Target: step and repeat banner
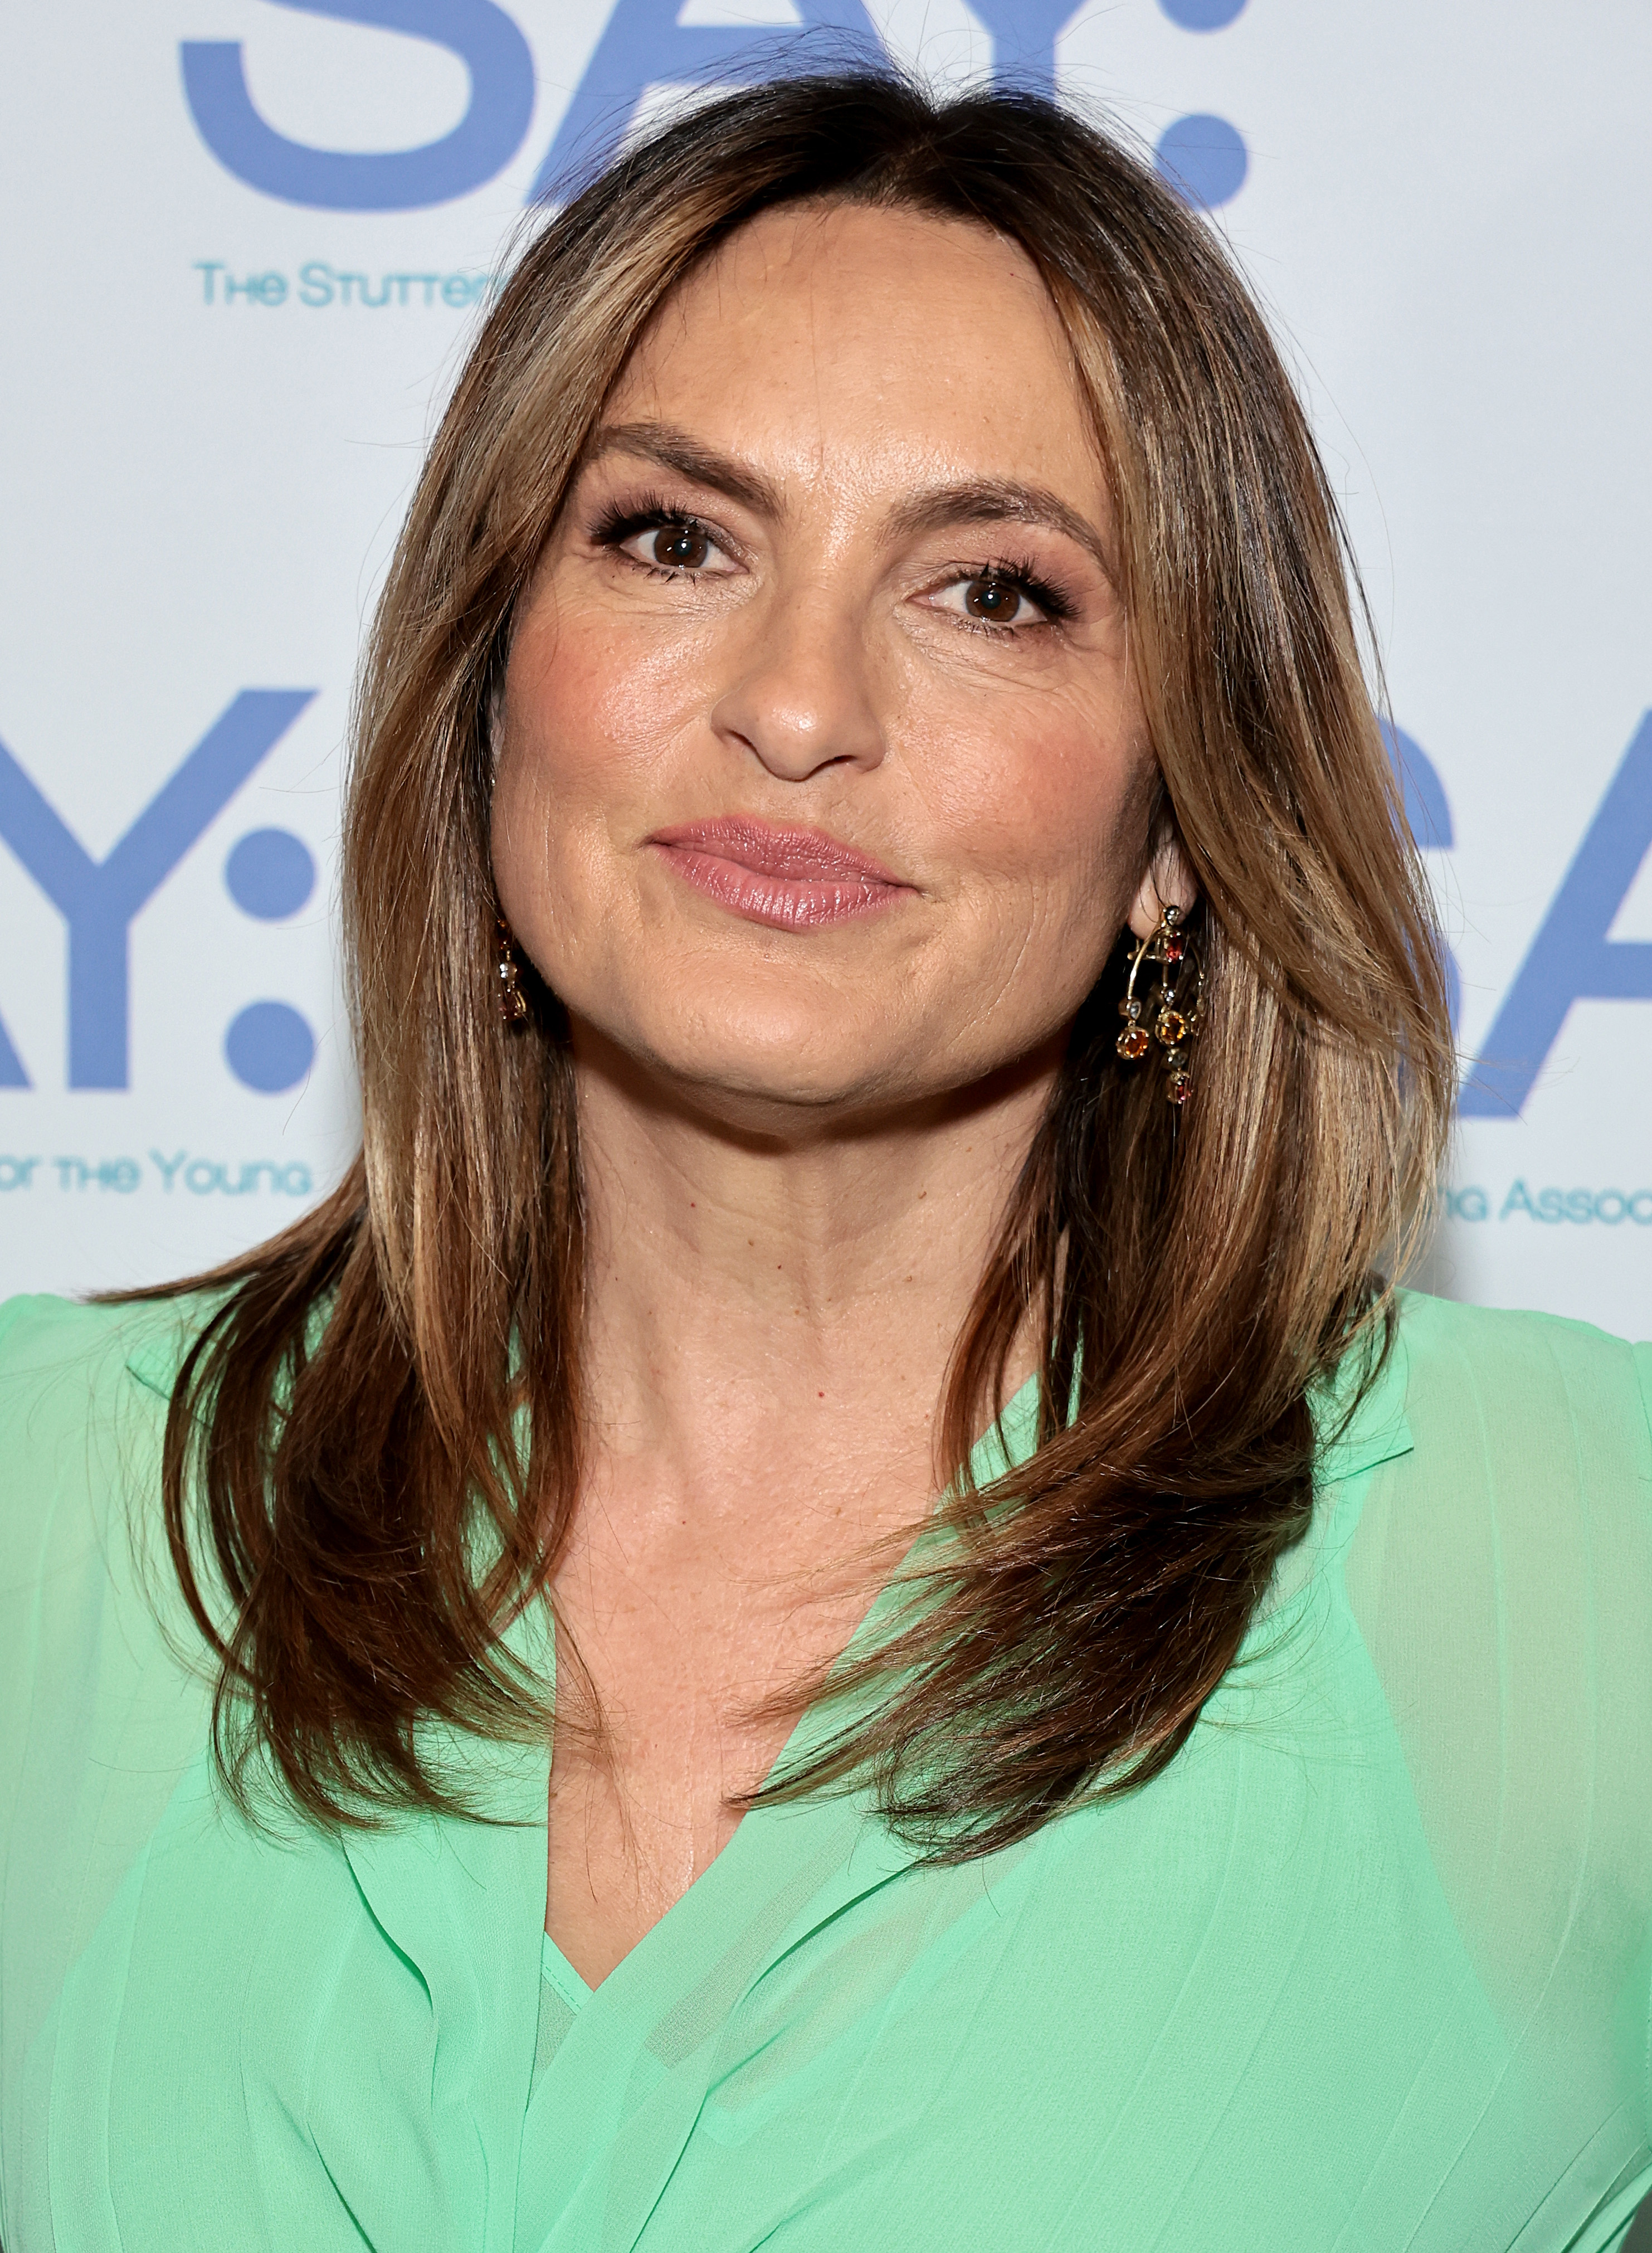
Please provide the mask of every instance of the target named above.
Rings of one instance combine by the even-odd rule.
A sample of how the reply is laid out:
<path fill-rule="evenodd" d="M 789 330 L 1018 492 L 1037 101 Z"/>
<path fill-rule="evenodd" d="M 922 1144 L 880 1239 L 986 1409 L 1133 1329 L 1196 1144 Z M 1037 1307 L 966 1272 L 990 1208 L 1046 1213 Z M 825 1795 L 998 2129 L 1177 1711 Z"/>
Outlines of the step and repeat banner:
<path fill-rule="evenodd" d="M 0 1291 L 120 1285 L 199 1267 L 289 1223 L 348 1162 L 357 1129 L 332 945 L 338 790 L 357 645 L 432 422 L 500 272 L 543 199 L 683 88 L 880 52 L 947 83 L 997 75 L 1056 86 L 1133 136 L 1233 245 L 1270 310 L 1308 399 L 1368 582 L 1412 821 L 1428 853 L 1453 948 L 1463 1106 L 1428 1278 L 1435 1288 L 1652 1333 L 1652 471 L 1644 439 L 1652 189 L 1645 153 L 1652 17 L 1642 0 L 57 0 L 12 12 L 0 38 L 5 352 L 0 614 Z"/>

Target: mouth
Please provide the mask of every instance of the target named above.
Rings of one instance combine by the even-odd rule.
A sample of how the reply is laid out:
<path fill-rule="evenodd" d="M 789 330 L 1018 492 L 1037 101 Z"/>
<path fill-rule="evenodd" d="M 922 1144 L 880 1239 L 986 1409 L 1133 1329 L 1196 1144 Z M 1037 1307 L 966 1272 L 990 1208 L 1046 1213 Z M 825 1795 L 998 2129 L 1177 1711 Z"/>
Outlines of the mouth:
<path fill-rule="evenodd" d="M 834 924 L 881 912 L 914 890 L 875 859 L 819 831 L 777 827 L 751 818 L 730 816 L 662 829 L 646 841 L 680 878 L 737 916 L 776 928 L 800 930 Z"/>

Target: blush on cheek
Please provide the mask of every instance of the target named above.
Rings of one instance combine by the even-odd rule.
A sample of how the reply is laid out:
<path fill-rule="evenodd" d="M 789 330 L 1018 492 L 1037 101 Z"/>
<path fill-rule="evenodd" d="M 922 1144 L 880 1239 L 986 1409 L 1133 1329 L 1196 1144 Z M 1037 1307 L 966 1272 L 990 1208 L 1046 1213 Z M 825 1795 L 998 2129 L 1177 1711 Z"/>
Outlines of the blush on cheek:
<path fill-rule="evenodd" d="M 1000 757 L 972 765 L 966 781 L 949 785 L 944 818 L 956 848 L 978 867 L 1045 882 L 1068 872 L 1087 886 L 1121 854 L 1140 794 L 1133 775 L 1119 773 L 1116 760 L 1091 743 L 1064 756 L 1045 742 L 1031 756 Z"/>
<path fill-rule="evenodd" d="M 628 778 L 654 767 L 663 754 L 691 728 L 697 706 L 691 653 L 630 633 L 610 618 L 563 615 L 554 642 L 526 650 L 520 672 L 513 658 L 507 693 L 507 733 L 545 773 L 553 789 L 582 797 L 591 789 L 624 789 Z"/>

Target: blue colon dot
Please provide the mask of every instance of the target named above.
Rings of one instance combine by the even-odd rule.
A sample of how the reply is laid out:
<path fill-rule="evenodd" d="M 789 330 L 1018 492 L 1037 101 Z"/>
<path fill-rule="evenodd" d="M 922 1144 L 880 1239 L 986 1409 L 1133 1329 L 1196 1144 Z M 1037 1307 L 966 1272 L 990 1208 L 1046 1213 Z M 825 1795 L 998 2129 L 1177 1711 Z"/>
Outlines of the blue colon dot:
<path fill-rule="evenodd" d="M 1157 143 L 1156 162 L 1159 174 L 1186 202 L 1210 210 L 1229 201 L 1242 187 L 1249 167 L 1245 145 L 1237 129 L 1225 119 L 1209 114 L 1193 114 L 1173 122 Z"/>
<path fill-rule="evenodd" d="M 1209 31 L 1227 27 L 1243 10 L 1247 0 L 1158 0 L 1162 12 L 1179 27 L 1195 32 Z"/>
<path fill-rule="evenodd" d="M 225 870 L 226 885 L 236 904 L 250 916 L 264 920 L 277 920 L 293 914 L 307 902 L 315 886 L 315 861 L 303 841 L 290 832 L 274 827 L 257 830 L 241 838 L 229 854 Z"/>
<path fill-rule="evenodd" d="M 315 1054 L 315 1041 L 309 1024 L 298 1011 L 280 1001 L 261 1001 L 244 1008 L 231 1022 L 225 1038 L 225 1053 L 230 1070 L 243 1085 L 261 1093 L 279 1093 L 299 1083 L 310 1069 Z"/>

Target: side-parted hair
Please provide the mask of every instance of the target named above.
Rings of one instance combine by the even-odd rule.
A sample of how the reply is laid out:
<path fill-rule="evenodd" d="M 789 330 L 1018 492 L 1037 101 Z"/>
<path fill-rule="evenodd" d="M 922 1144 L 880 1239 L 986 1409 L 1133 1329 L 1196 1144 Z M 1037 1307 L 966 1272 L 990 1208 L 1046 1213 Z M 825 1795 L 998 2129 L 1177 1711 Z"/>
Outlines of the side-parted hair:
<path fill-rule="evenodd" d="M 1386 1344 L 1391 1273 L 1429 1202 L 1449 1114 L 1453 1065 L 1438 939 L 1362 666 L 1345 536 L 1306 421 L 1262 316 L 1214 236 L 1138 159 L 1085 122 L 1032 94 L 989 91 L 941 101 L 897 78 L 851 71 L 737 91 L 690 111 L 634 147 L 549 220 L 515 266 L 465 366 L 418 485 L 377 612 L 359 688 L 343 854 L 344 924 L 363 1108 L 363 1151 L 338 1190 L 290 1231 L 213 1274 L 171 1287 L 213 1294 L 176 1381 L 165 1436 L 164 1502 L 172 1563 L 220 1669 L 213 1739 L 224 1776 L 244 1796 L 254 1762 L 321 1821 L 373 1822 L 409 1805 L 454 1805 L 424 1724 L 523 1739 L 547 1727 L 547 1690 L 511 1657 L 504 1631 L 551 1583 L 577 1501 L 582 1470 L 582 1181 L 565 1022 L 542 993 L 526 1036 L 504 1032 L 496 990 L 490 729 L 516 611 L 628 354 L 666 296 L 757 213 L 811 199 L 974 221 L 1019 245 L 1042 276 L 1065 331 L 1111 488 L 1138 685 L 1162 784 L 1157 835 L 1178 840 L 1202 890 L 1194 927 L 1208 972 L 1193 1099 L 1176 1117 L 1156 1071 L 1120 1064 L 1112 973 L 1085 1004 L 951 1362 L 942 1429 L 951 1487 L 914 1602 L 841 1685 L 861 1693 L 819 1754 L 767 1787 L 770 1796 L 864 1782 L 903 1836 L 949 1859 L 1008 1844 L 1084 1795 L 1140 1784 L 1175 1756 L 1239 1648 L 1281 1553 L 1303 1533 L 1312 1505 L 1317 1386 L 1352 1351 L 1369 1378 Z M 1031 1309 L 1042 1339 L 1039 1445 L 1011 1475 L 977 1492 L 966 1474 L 971 1441 L 1001 1407 L 1007 1351 Z"/>

